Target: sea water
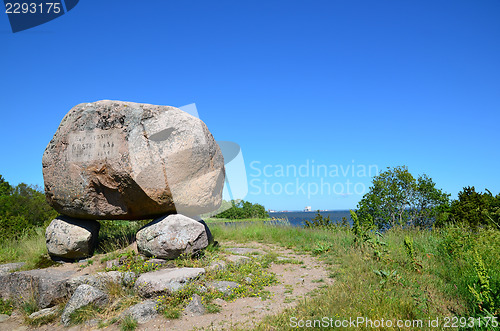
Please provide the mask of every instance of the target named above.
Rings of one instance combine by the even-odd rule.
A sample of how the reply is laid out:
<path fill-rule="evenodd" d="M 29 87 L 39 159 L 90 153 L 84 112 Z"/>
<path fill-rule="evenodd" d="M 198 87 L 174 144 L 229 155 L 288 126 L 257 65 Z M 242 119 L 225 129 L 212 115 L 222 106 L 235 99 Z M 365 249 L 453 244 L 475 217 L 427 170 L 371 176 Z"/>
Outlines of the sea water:
<path fill-rule="evenodd" d="M 310 220 L 314 219 L 317 215 L 318 211 L 312 211 L 308 212 L 302 211 L 288 211 L 284 212 L 269 212 L 269 216 L 272 218 L 283 219 L 288 219 L 290 225 L 294 226 L 303 227 L 305 223 L 305 220 Z M 320 211 L 320 213 L 324 218 L 329 216 L 332 221 L 341 223 L 344 216 L 350 224 L 351 222 L 350 214 L 349 210 L 336 210 L 334 211 Z"/>

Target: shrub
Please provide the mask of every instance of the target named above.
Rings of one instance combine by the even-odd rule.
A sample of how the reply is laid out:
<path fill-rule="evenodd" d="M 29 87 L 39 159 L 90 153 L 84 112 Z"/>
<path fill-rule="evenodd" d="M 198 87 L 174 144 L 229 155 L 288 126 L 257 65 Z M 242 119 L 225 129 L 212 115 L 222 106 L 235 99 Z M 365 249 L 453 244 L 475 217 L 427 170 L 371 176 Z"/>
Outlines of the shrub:
<path fill-rule="evenodd" d="M 332 227 L 337 225 L 337 223 L 330 219 L 330 216 L 324 217 L 321 215 L 319 209 L 314 219 L 310 220 L 306 220 L 304 221 L 305 225 L 304 226 L 305 228 L 326 227 Z"/>
<path fill-rule="evenodd" d="M 263 206 L 259 204 L 253 204 L 247 201 L 239 200 L 231 200 L 232 207 L 214 216 L 217 218 L 236 219 L 259 218 L 269 218 L 269 214 L 268 214 Z"/>
<path fill-rule="evenodd" d="M 458 199 L 452 202 L 448 217 L 441 220 L 436 224 L 440 226 L 450 222 L 457 224 L 461 224 L 469 227 L 476 228 L 483 226 L 491 226 L 497 229 L 500 229 L 500 194 L 495 196 L 487 189 L 486 193 L 476 192 L 475 187 L 464 187 L 462 191 L 458 193 Z"/>
<path fill-rule="evenodd" d="M 43 225 L 57 216 L 57 212 L 47 203 L 42 188 L 35 186 L 29 186 L 23 183 L 13 187 L 0 176 L 0 227 L 3 231 L 2 235 L 2 239 L 18 238 L 35 227 Z"/>

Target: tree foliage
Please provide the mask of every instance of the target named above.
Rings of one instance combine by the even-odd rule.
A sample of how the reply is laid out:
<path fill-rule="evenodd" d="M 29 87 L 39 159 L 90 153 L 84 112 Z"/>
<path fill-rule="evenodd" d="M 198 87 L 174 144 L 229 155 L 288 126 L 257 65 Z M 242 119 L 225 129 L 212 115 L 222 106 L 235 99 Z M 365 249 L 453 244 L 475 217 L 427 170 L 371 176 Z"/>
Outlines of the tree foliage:
<path fill-rule="evenodd" d="M 400 167 L 389 168 L 385 171 L 374 177 L 373 181 L 368 193 L 364 195 L 362 199 L 358 204 L 358 215 L 361 222 L 369 222 L 372 220 L 377 227 L 382 229 L 398 225 L 403 226 L 410 225 L 428 227 L 432 225 L 439 216 L 449 205 L 449 195 L 436 188 L 434 183 L 431 178 L 424 174 L 415 179 L 406 166 L 398 166 Z"/>
<path fill-rule="evenodd" d="M 239 200 L 231 200 L 232 207 L 220 213 L 215 216 L 217 218 L 236 219 L 259 218 L 269 218 L 269 214 L 268 214 L 263 206 L 259 204 L 253 204 L 247 201 Z"/>
<path fill-rule="evenodd" d="M 21 183 L 13 188 L 0 174 L 0 228 L 3 232 L 1 237 L 14 237 L 19 235 L 33 227 L 43 225 L 45 221 L 49 221 L 58 215 L 47 202 L 41 188 Z"/>
<path fill-rule="evenodd" d="M 8 195 L 11 194 L 11 193 L 13 189 L 10 184 L 6 181 L 5 180 L 1 174 L 0 176 L 0 196 Z"/>
<path fill-rule="evenodd" d="M 494 195 L 488 190 L 484 193 L 476 191 L 474 186 L 470 187 L 464 187 L 462 191 L 458 193 L 458 200 L 454 200 L 451 204 L 448 217 L 442 220 L 438 225 L 441 225 L 447 222 L 451 222 L 475 228 L 482 226 L 491 226 L 500 229 L 500 194 Z"/>

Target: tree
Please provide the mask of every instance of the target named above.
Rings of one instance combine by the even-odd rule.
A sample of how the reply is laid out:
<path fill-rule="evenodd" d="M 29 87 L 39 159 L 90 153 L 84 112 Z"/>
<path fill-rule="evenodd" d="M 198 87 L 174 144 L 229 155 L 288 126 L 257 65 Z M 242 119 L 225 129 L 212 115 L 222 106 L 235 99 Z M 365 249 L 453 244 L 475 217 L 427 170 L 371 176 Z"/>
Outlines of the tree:
<path fill-rule="evenodd" d="M 5 222 L 9 221 L 11 225 L 16 223 L 23 224 L 25 222 L 30 226 L 40 226 L 45 222 L 54 218 L 58 215 L 47 202 L 43 191 L 40 187 L 28 185 L 23 182 L 14 187 L 4 180 L 0 174 L 0 223 L 3 224 L 3 231 L 7 227 Z M 19 225 L 19 228 L 26 227 Z"/>
<path fill-rule="evenodd" d="M 368 193 L 364 195 L 358 206 L 358 214 L 361 222 L 369 222 L 372 220 L 378 228 L 382 229 L 398 225 L 403 226 L 410 225 L 427 227 L 431 226 L 443 208 L 449 205 L 449 195 L 436 188 L 434 183 L 431 178 L 424 174 L 415 179 L 408 170 L 407 166 L 400 166 L 393 168 L 389 168 L 385 171 L 374 177 L 373 181 Z"/>
<path fill-rule="evenodd" d="M 237 219 L 256 218 L 270 218 L 263 205 L 258 204 L 253 204 L 247 201 L 239 200 L 231 200 L 232 207 L 215 216 L 217 218 Z"/>
<path fill-rule="evenodd" d="M 476 191 L 474 186 L 470 187 L 464 187 L 462 191 L 458 193 L 458 200 L 454 200 L 451 205 L 449 217 L 442 223 L 448 222 L 452 222 L 461 224 L 476 228 L 482 226 L 492 226 L 500 229 L 500 194 L 494 196 L 487 188 L 485 193 L 477 192 Z"/>
<path fill-rule="evenodd" d="M 13 189 L 12 188 L 10 184 L 6 181 L 5 180 L 1 174 L 0 177 L 0 196 L 6 195 L 10 195 L 11 194 Z"/>

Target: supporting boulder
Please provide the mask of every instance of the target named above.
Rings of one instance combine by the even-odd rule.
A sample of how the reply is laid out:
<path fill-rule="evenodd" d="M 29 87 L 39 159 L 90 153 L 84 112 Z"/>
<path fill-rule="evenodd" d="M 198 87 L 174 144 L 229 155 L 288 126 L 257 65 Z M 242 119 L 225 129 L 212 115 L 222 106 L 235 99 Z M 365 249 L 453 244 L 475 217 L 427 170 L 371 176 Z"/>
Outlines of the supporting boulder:
<path fill-rule="evenodd" d="M 69 259 L 82 259 L 91 256 L 96 246 L 100 227 L 100 223 L 94 220 L 88 220 L 76 219 L 65 216 L 59 216 L 50 223 L 46 230 L 45 236 L 47 249 L 50 256 L 54 258 Z"/>
<path fill-rule="evenodd" d="M 208 247 L 208 236 L 203 224 L 183 215 L 177 214 L 165 216 L 156 219 L 142 228 L 136 235 L 138 251 L 145 256 L 153 256 L 164 259 L 174 259 L 183 254 L 191 254 Z"/>

